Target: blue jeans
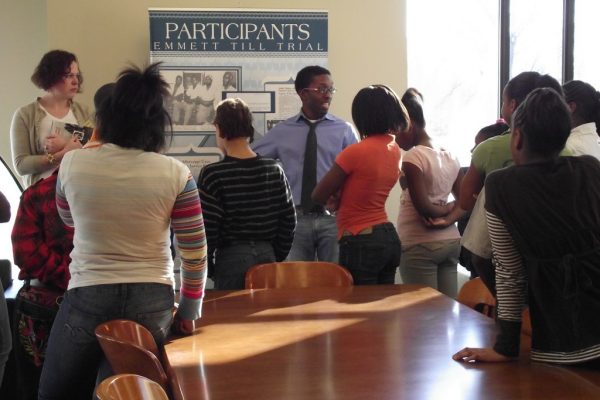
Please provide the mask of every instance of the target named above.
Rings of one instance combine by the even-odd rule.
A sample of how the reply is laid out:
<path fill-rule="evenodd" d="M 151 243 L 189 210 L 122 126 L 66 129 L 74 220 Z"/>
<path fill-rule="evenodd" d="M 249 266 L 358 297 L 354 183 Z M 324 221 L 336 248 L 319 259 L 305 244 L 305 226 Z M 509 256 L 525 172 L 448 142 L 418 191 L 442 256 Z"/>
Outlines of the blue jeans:
<path fill-rule="evenodd" d="M 264 263 L 276 262 L 273 247 L 269 242 L 259 241 L 248 241 L 246 242 L 237 242 L 225 247 L 217 248 L 215 258 L 215 289 L 220 290 L 240 290 L 245 288 L 245 276 L 248 269 L 254 265 Z"/>
<path fill-rule="evenodd" d="M 311 213 L 303 213 L 300 211 L 297 215 L 297 222 L 295 234 L 292 247 L 287 258 L 288 261 L 312 261 L 317 260 L 338 263 L 339 251 L 337 240 L 337 229 L 335 216 L 323 214 Z"/>
<path fill-rule="evenodd" d="M 51 330 L 46 356 L 40 380 L 39 399 L 92 399 L 98 369 L 103 359 L 103 354 L 94 333 L 95 328 L 100 324 L 109 320 L 121 318 L 133 320 L 148 328 L 159 346 L 164 342 L 172 321 L 172 311 L 174 304 L 173 288 L 169 285 L 153 283 L 130 283 L 101 285 L 76 288 L 67 291 Z"/>
<path fill-rule="evenodd" d="M 373 232 L 369 234 L 364 234 L 344 236 L 339 240 L 340 258 L 340 264 L 350 271 L 355 285 L 386 284 L 394 284 L 395 275 L 396 269 L 400 263 L 401 251 L 401 247 L 400 240 L 392 223 L 389 222 L 373 226 Z"/>

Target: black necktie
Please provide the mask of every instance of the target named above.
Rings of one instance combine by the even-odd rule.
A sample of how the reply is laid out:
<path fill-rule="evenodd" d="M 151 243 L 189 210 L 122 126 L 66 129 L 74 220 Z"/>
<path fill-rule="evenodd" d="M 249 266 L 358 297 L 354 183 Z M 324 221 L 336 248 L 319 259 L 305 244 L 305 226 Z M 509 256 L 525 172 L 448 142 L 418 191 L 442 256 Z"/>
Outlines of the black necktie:
<path fill-rule="evenodd" d="M 303 119 L 304 121 L 309 127 L 306 143 L 303 168 L 301 199 L 301 207 L 306 213 L 314 210 L 316 205 L 312 202 L 311 197 L 312 192 L 317 182 L 317 148 L 316 125 L 320 123 L 322 120 L 313 122 Z"/>

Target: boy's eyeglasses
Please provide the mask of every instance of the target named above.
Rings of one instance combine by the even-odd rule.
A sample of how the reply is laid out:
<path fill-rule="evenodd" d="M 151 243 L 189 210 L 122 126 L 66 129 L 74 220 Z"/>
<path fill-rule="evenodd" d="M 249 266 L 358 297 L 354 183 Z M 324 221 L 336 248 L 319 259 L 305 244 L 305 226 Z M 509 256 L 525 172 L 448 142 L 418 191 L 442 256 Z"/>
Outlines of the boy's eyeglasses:
<path fill-rule="evenodd" d="M 335 94 L 337 90 L 333 87 L 320 87 L 318 88 L 305 88 L 302 90 L 306 90 L 320 93 L 320 94 L 324 95 L 328 93 L 333 95 L 334 94 Z"/>

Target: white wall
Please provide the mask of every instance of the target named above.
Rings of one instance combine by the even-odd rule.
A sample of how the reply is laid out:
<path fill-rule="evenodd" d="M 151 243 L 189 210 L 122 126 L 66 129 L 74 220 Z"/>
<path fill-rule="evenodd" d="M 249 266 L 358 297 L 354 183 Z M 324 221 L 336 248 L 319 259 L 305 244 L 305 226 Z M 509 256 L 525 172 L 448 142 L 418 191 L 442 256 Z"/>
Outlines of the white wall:
<path fill-rule="evenodd" d="M 32 100 L 37 92 L 28 79 L 42 54 L 48 49 L 61 48 L 77 53 L 85 79 L 83 92 L 77 99 L 91 106 L 94 92 L 102 84 L 114 80 L 119 71 L 129 63 L 142 64 L 148 61 L 149 42 L 148 7 L 208 8 L 318 9 L 329 11 L 329 68 L 332 72 L 337 91 L 331 110 L 334 114 L 351 121 L 350 106 L 354 95 L 360 88 L 373 83 L 385 83 L 401 94 L 406 86 L 405 0 L 287 0 L 253 0 L 243 1 L 221 0 L 180 0 L 176 2 L 164 0 L 53 0 L 45 2 L 40 0 L 1 0 L 12 5 L 2 7 L 0 35 L 4 52 L 0 82 L 3 95 L 11 92 L 11 101 L 2 100 L 0 122 L 7 133 L 0 138 L 3 157 L 10 160 L 10 143 L 8 135 L 10 116 L 18 106 Z M 396 220 L 399 193 L 396 189 L 390 197 L 388 212 L 392 221 Z M 4 60 L 11 60 L 7 68 Z"/>
<path fill-rule="evenodd" d="M 12 166 L 9 133 L 10 125 L 14 111 L 20 106 L 32 101 L 41 93 L 30 81 L 30 77 L 36 64 L 48 48 L 46 8 L 46 2 L 38 0 L 1 0 L 0 25 L 0 47 L 2 51 L 0 67 L 0 124 L 2 128 L 0 136 L 0 153 L 7 163 Z"/>

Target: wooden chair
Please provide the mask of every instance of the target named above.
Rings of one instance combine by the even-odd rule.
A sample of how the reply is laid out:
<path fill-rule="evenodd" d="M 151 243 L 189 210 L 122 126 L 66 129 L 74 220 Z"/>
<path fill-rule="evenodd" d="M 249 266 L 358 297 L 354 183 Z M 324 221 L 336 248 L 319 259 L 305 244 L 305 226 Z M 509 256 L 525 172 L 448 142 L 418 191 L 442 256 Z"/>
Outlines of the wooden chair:
<path fill-rule="evenodd" d="M 99 400 L 167 400 L 169 399 L 163 388 L 157 383 L 145 377 L 134 374 L 119 374 L 105 379 L 96 387 L 96 395 Z"/>
<path fill-rule="evenodd" d="M 496 300 L 480 278 L 479 277 L 467 281 L 461 288 L 457 297 L 457 301 L 489 317 L 495 318 Z"/>
<path fill-rule="evenodd" d="M 168 378 L 161 363 L 157 346 L 151 333 L 144 327 L 134 321 L 118 319 L 106 322 L 96 327 L 95 334 L 112 369 L 115 374 L 138 374 L 156 382 L 168 393 Z"/>
<path fill-rule="evenodd" d="M 344 268 L 338 264 L 327 262 L 306 262 L 296 261 L 292 262 L 278 262 L 255 265 L 246 272 L 245 285 L 246 289 L 271 288 L 294 288 L 317 287 L 343 287 L 352 286 L 353 282 L 351 274 Z"/>

